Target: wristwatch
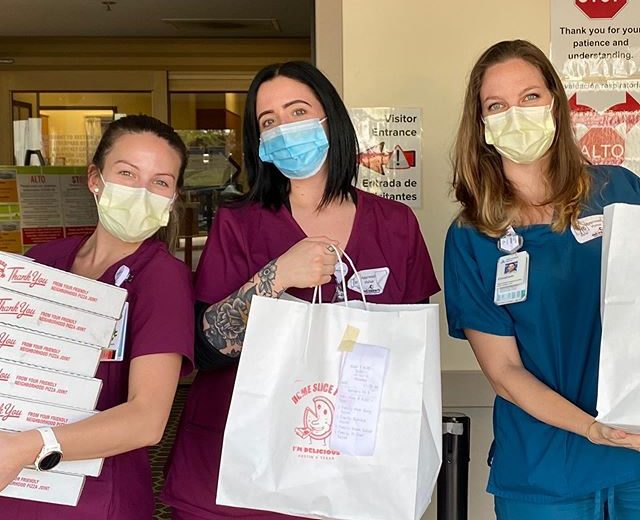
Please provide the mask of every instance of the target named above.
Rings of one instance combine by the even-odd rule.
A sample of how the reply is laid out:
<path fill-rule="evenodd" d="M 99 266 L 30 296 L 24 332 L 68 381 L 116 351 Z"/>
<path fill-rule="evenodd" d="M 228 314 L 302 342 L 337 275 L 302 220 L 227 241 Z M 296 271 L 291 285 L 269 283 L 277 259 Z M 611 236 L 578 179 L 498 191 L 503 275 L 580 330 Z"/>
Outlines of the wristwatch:
<path fill-rule="evenodd" d="M 41 471 L 47 471 L 53 469 L 61 462 L 63 453 L 60 445 L 52 429 L 48 427 L 43 427 L 37 429 L 42 437 L 44 444 L 34 463 L 36 470 Z"/>

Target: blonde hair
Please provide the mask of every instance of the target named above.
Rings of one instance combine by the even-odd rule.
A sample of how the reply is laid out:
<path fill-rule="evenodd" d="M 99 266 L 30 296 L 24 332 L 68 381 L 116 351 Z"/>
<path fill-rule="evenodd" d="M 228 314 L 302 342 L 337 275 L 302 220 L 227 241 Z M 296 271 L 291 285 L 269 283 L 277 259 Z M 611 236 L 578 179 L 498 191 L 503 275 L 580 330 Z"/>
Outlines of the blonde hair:
<path fill-rule="evenodd" d="M 462 114 L 452 155 L 453 169 L 453 180 L 452 185 L 456 200 L 462 205 L 458 218 L 460 222 L 470 224 L 489 236 L 496 237 L 502 235 L 509 225 L 521 223 L 521 216 L 531 206 L 520 198 L 511 182 L 505 176 L 501 157 L 495 148 L 485 142 L 480 93 L 485 72 L 491 66 L 514 58 L 526 61 L 539 69 L 553 97 L 553 110 L 556 127 L 556 132 L 549 154 L 549 168 L 545 175 L 547 196 L 540 206 L 551 205 L 555 210 L 552 225 L 553 231 L 563 231 L 570 225 L 576 225 L 582 208 L 590 192 L 591 179 L 586 167 L 588 162 L 582 154 L 575 140 L 572 129 L 568 101 L 562 84 L 550 61 L 538 47 L 524 40 L 501 41 L 492 46 L 483 53 L 472 69 L 467 86 Z"/>

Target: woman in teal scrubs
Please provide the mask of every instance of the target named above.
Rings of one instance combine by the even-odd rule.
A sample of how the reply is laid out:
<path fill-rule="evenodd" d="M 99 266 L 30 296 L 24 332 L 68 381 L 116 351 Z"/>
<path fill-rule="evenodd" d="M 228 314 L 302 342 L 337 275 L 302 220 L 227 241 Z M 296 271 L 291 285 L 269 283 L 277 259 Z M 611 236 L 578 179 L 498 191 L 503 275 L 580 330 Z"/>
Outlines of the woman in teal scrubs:
<path fill-rule="evenodd" d="M 494 442 L 489 456 L 491 467 L 488 489 L 494 496 L 498 520 L 640 519 L 640 435 L 627 434 L 596 422 L 596 397 L 601 330 L 600 309 L 601 216 L 605 205 L 617 202 L 640 204 L 640 177 L 620 166 L 590 166 L 573 139 L 567 100 L 560 80 L 545 55 L 530 43 L 518 40 L 496 43 L 481 56 L 471 72 L 454 153 L 454 191 L 462 209 L 448 232 L 445 249 L 445 293 L 449 332 L 454 337 L 469 341 L 482 369 L 497 393 L 494 411 Z"/>

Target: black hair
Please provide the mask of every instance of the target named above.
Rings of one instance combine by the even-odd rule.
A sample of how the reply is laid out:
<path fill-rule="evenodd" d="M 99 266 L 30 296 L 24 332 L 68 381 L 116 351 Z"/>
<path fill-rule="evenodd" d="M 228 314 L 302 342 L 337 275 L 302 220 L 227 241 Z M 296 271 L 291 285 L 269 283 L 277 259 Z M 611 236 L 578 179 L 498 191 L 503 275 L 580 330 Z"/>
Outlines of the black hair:
<path fill-rule="evenodd" d="M 255 75 L 247 94 L 243 128 L 243 137 L 244 159 L 248 174 L 249 191 L 243 199 L 246 202 L 258 202 L 267 208 L 278 209 L 286 202 L 290 189 L 290 182 L 273 164 L 262 162 L 258 153 L 260 133 L 256 110 L 257 92 L 262 84 L 279 76 L 290 78 L 310 87 L 322 105 L 325 112 L 329 147 L 327 159 L 328 169 L 328 176 L 320 207 L 325 206 L 335 200 L 355 199 L 355 191 L 354 184 L 357 178 L 358 166 L 358 146 L 356 133 L 346 108 L 337 91 L 327 78 L 314 65 L 301 61 L 293 61 L 266 66 Z"/>
<path fill-rule="evenodd" d="M 184 143 L 180 137 L 171 126 L 153 117 L 146 115 L 128 115 L 110 123 L 102 136 L 93 156 L 92 162 L 101 170 L 103 170 L 105 158 L 114 145 L 118 138 L 125 134 L 133 134 L 150 133 L 164 140 L 179 154 L 181 162 L 177 184 L 178 188 L 182 187 L 184 180 L 184 172 L 186 168 L 188 160 L 188 152 Z"/>
<path fill-rule="evenodd" d="M 150 133 L 162 139 L 173 149 L 178 153 L 181 163 L 177 183 L 177 194 L 184 183 L 184 173 L 186 169 L 188 160 L 188 151 L 183 141 L 171 126 L 153 117 L 146 115 L 128 115 L 110 123 L 100 141 L 93 156 L 92 162 L 99 170 L 103 169 L 106 156 L 120 137 L 126 134 L 135 134 Z M 181 200 L 178 196 L 173 204 L 169 221 L 167 225 L 159 230 L 155 235 L 156 238 L 166 243 L 170 251 L 174 251 L 177 246 L 179 222 L 182 210 Z"/>

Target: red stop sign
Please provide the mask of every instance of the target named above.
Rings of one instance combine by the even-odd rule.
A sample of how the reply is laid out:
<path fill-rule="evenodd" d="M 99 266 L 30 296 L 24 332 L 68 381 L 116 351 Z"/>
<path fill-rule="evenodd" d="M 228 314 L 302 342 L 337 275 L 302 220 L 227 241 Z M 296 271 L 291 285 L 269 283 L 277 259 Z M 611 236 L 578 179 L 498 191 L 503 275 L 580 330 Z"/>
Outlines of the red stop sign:
<path fill-rule="evenodd" d="M 614 129 L 610 127 L 593 127 L 579 140 L 579 145 L 583 154 L 594 164 L 610 164 L 619 165 L 623 163 L 625 159 L 625 139 Z"/>
<path fill-rule="evenodd" d="M 590 18 L 595 19 L 612 19 L 626 4 L 628 0 L 575 0 L 575 5 Z"/>

